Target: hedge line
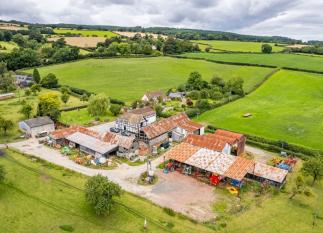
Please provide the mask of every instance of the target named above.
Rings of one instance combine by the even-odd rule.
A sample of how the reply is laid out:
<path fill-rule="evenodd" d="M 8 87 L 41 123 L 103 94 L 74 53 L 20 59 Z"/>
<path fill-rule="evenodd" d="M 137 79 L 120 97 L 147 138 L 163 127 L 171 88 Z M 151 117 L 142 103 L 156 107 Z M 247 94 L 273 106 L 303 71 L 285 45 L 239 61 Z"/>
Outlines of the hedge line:
<path fill-rule="evenodd" d="M 246 96 L 247 95 L 253 92 L 266 82 L 270 77 L 279 71 L 281 70 L 278 68 L 277 68 L 273 70 L 265 76 L 263 80 L 255 85 L 249 92 L 246 92 Z"/>
<path fill-rule="evenodd" d="M 288 153 L 293 154 L 302 158 L 309 156 L 323 155 L 323 151 L 321 150 L 317 150 L 298 145 L 286 142 L 280 140 L 276 140 L 268 139 L 263 137 L 247 134 L 245 134 L 247 138 L 247 143 L 255 146 L 263 148 L 263 149 L 276 152 L 285 151 Z M 217 129 L 221 129 L 213 125 L 209 125 L 205 128 L 207 132 L 213 132 Z M 282 145 L 283 143 L 283 147 L 282 149 Z"/>
<path fill-rule="evenodd" d="M 60 109 L 61 112 L 65 112 L 70 111 L 77 110 L 85 108 L 87 108 L 87 106 L 89 105 L 86 104 L 82 105 L 70 107 Z"/>

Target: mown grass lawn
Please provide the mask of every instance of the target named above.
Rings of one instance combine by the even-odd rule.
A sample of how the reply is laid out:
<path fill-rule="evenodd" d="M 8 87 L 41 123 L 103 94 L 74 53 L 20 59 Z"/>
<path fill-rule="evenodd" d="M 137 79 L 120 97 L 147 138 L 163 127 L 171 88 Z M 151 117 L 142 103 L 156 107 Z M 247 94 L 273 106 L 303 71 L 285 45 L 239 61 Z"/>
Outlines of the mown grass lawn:
<path fill-rule="evenodd" d="M 18 128 L 18 122 L 25 117 L 19 112 L 22 106 L 22 102 L 24 101 L 29 104 L 33 106 L 33 111 L 31 116 L 34 116 L 36 114 L 38 101 L 38 96 L 29 95 L 31 96 L 25 96 L 23 90 L 16 90 L 16 98 L 9 99 L 0 101 L 0 114 L 3 118 L 7 119 L 11 119 L 14 123 L 14 128 L 10 131 L 9 131 L 7 135 L 0 134 L 0 143 L 4 143 L 12 141 L 13 139 L 17 139 L 21 133 Z M 61 102 L 61 108 L 63 108 L 83 105 L 84 103 L 74 96 L 70 96 L 69 101 L 65 104 Z M 59 94 L 60 97 L 61 93 L 57 91 L 52 90 L 42 89 L 41 93 L 38 93 L 38 95 L 49 92 L 54 92 Z M 20 92 L 20 98 L 18 97 Z"/>
<path fill-rule="evenodd" d="M 0 47 L 1 45 L 0 52 L 1 53 L 10 53 L 14 48 L 18 48 L 18 45 L 16 43 L 12 42 L 10 42 L 0 41 Z"/>
<path fill-rule="evenodd" d="M 205 48 L 205 44 L 209 45 L 212 49 L 219 50 L 223 50 L 235 52 L 261 52 L 261 48 L 262 44 L 266 44 L 265 43 L 259 42 L 252 42 L 234 41 L 230 41 L 210 40 L 194 40 L 191 42 L 194 42 L 202 45 L 202 48 Z M 281 46 L 275 46 L 275 44 L 273 43 L 266 43 L 272 46 L 272 51 L 275 52 L 279 52 L 281 51 L 285 48 Z"/>
<path fill-rule="evenodd" d="M 263 136 L 262 137 L 285 141 L 317 149 L 323 149 L 322 139 L 323 135 L 323 97 L 323 75 L 318 75 L 314 74 L 290 71 L 280 71 L 271 77 L 261 87 L 251 94 L 239 100 L 216 109 L 206 112 L 198 117 L 198 121 L 208 123 L 220 127 L 253 135 Z M 253 117 L 245 118 L 242 116 L 246 113 L 251 113 Z"/>
<path fill-rule="evenodd" d="M 95 30 L 85 30 L 87 29 L 82 30 L 72 29 L 61 28 L 57 29 L 54 29 L 54 32 L 58 34 L 72 33 L 73 34 L 79 34 L 83 36 L 92 36 L 105 37 L 109 38 L 117 36 L 117 34 L 113 32 L 109 31 Z"/>
<path fill-rule="evenodd" d="M 185 83 L 190 73 L 194 71 L 200 72 L 205 80 L 210 80 L 215 74 L 227 80 L 233 77 L 242 77 L 245 81 L 245 89 L 247 92 L 264 79 L 264 77 L 273 69 L 254 67 L 223 65 L 210 62 L 187 59 L 181 59 L 166 57 L 155 57 L 151 58 L 127 58 L 105 59 L 90 59 L 38 68 L 42 77 L 50 73 L 54 73 L 58 78 L 60 83 L 88 90 L 97 93 L 103 92 L 113 98 L 117 98 L 129 102 L 142 97 L 146 91 L 162 90 L 167 91 L 169 88 L 176 87 L 181 84 Z M 27 72 L 32 72 L 32 70 L 27 70 Z"/>
<path fill-rule="evenodd" d="M 212 230 L 200 224 L 194 223 L 180 216 L 171 217 L 163 209 L 143 199 L 127 193 L 125 193 L 117 200 L 127 207 L 116 205 L 111 215 L 104 217 L 97 217 L 86 202 L 83 191 L 74 188 L 83 189 L 87 178 L 81 175 L 68 171 L 56 166 L 45 163 L 36 162 L 19 154 L 12 152 L 8 154 L 25 167 L 3 157 L 0 157 L 0 164 L 4 166 L 7 173 L 6 184 L 0 184 L 0 232 L 30 233 L 57 232 L 65 232 L 59 228 L 65 225 L 72 227 L 75 232 L 108 233 L 112 232 L 119 233 L 127 232 L 125 233 L 143 232 L 144 219 L 147 218 L 148 224 L 148 232 L 200 232 L 202 233 L 213 232 Z M 63 181 L 68 184 L 62 184 L 59 180 Z"/>
<path fill-rule="evenodd" d="M 284 67 L 297 68 L 309 70 L 319 71 L 323 71 L 323 58 L 318 56 L 314 56 L 291 54 L 283 54 L 279 53 L 273 54 L 258 54 L 236 53 L 188 53 L 180 56 L 192 58 L 202 58 L 211 60 L 228 62 L 247 63 L 261 65 L 268 65 L 280 67 Z"/>

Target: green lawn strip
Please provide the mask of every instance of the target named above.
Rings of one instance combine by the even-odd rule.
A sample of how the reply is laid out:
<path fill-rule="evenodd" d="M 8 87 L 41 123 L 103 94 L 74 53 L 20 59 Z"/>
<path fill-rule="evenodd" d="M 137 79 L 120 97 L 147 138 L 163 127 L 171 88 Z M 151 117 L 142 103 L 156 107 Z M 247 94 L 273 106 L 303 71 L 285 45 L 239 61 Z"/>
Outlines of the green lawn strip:
<path fill-rule="evenodd" d="M 226 62 L 231 63 L 236 63 L 237 65 L 241 64 L 262 65 L 280 67 L 285 67 L 295 69 L 302 69 L 306 70 L 311 71 L 323 72 L 323 67 L 322 65 L 323 61 L 323 57 L 313 56 L 307 56 L 295 54 L 284 54 L 280 53 L 270 54 L 258 54 L 236 53 L 189 53 L 180 55 L 180 57 L 195 58 L 204 59 L 212 61 Z"/>
<path fill-rule="evenodd" d="M 230 41 L 210 40 L 194 40 L 191 42 L 194 42 L 202 45 L 202 49 L 206 47 L 208 45 L 213 49 L 236 52 L 257 52 L 261 53 L 261 46 L 266 43 L 263 42 L 252 42 L 234 41 Z M 283 50 L 285 48 L 282 46 L 277 46 L 276 47 L 274 43 L 267 43 L 271 45 L 273 49 L 272 51 L 275 52 L 279 52 Z"/>
<path fill-rule="evenodd" d="M 0 46 L 3 48 L 0 48 L 0 53 L 10 53 L 13 49 L 18 48 L 19 48 L 17 44 L 13 42 L 10 42 L 0 41 Z"/>
<path fill-rule="evenodd" d="M 165 91 L 170 88 L 175 87 L 186 82 L 189 74 L 194 71 L 200 72 L 205 80 L 209 80 L 215 75 L 227 80 L 234 77 L 242 77 L 245 81 L 245 90 L 247 91 L 253 88 L 263 79 L 266 74 L 270 73 L 272 69 L 255 67 L 237 66 L 226 65 L 203 61 L 199 61 L 188 59 L 182 59 L 166 57 L 154 57 L 150 58 L 127 58 L 105 59 L 88 59 L 70 63 L 49 66 L 38 68 L 42 77 L 50 73 L 54 73 L 58 78 L 61 84 L 63 84 L 88 90 L 96 93 L 105 92 L 109 97 L 120 99 L 129 102 L 142 97 L 144 93 L 148 91 L 161 90 Z M 33 70 L 25 70 L 30 73 Z"/>
<path fill-rule="evenodd" d="M 312 74 L 300 72 L 288 71 L 280 71 L 268 79 L 268 81 L 251 94 L 234 102 L 213 110 L 204 113 L 197 118 L 198 121 L 214 125 L 214 126 L 275 140 L 281 140 L 311 148 L 318 149 L 323 149 L 321 141 L 323 134 L 323 109 L 317 106 L 322 106 L 323 102 L 323 75 Z M 246 113 L 251 113 L 252 117 L 247 118 L 242 117 Z"/>
<path fill-rule="evenodd" d="M 15 159 L 0 157 L 0 163 L 6 168 L 7 174 L 7 185 L 0 185 L 0 187 L 3 191 L 0 196 L 0 209 L 5 209 L 5 212 L 1 211 L 0 228 L 6 229 L 10 232 L 57 232 L 60 225 L 67 225 L 71 226 L 78 232 L 142 232 L 145 217 L 148 222 L 148 232 L 186 232 L 190 230 L 198 232 L 211 232 L 211 230 L 200 224 L 195 224 L 188 220 L 189 219 L 168 216 L 161 208 L 143 199 L 125 192 L 119 200 L 112 214 L 106 217 L 96 217 L 91 209 L 86 203 L 84 197 L 83 189 L 86 178 L 82 175 L 70 171 L 43 161 L 35 161 L 30 158 L 14 152 L 10 151 L 9 155 Z M 11 221 L 16 218 L 18 221 Z"/>

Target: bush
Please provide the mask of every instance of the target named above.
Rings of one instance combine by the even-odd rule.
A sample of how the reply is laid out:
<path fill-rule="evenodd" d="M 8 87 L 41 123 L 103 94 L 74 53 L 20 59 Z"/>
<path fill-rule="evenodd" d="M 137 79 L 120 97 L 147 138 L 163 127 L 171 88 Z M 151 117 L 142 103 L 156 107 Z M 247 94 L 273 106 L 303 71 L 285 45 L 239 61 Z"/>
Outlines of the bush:
<path fill-rule="evenodd" d="M 125 106 L 125 102 L 121 100 L 110 98 L 110 103 L 113 104 L 117 104 L 123 106 Z"/>
<path fill-rule="evenodd" d="M 191 108 L 186 111 L 187 116 L 191 118 L 194 117 L 195 117 L 200 114 L 200 110 L 197 108 Z"/>
<path fill-rule="evenodd" d="M 67 232 L 74 232 L 74 228 L 72 226 L 68 225 L 63 225 L 59 226 L 60 229 Z"/>
<path fill-rule="evenodd" d="M 58 80 L 54 74 L 50 73 L 48 75 L 44 77 L 41 81 L 41 85 L 46 88 L 57 88 L 58 86 Z"/>
<path fill-rule="evenodd" d="M 165 207 L 164 206 L 163 211 L 170 216 L 174 217 L 176 214 L 176 213 L 173 209 Z"/>

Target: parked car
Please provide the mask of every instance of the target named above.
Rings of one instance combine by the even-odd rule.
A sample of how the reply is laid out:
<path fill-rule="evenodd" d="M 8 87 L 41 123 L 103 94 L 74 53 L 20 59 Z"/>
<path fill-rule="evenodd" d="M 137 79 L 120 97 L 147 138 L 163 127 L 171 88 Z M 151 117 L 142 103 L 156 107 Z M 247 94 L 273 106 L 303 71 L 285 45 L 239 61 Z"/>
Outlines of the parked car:
<path fill-rule="evenodd" d="M 35 137 L 38 138 L 46 137 L 48 134 L 48 132 L 47 131 L 43 131 L 39 133 L 37 133 Z"/>
<path fill-rule="evenodd" d="M 113 127 L 111 129 L 110 127 L 110 132 L 119 133 L 120 131 L 120 129 Z"/>
<path fill-rule="evenodd" d="M 121 134 L 123 136 L 129 136 L 127 137 L 131 136 L 131 133 L 130 133 L 126 131 L 122 131 Z"/>

